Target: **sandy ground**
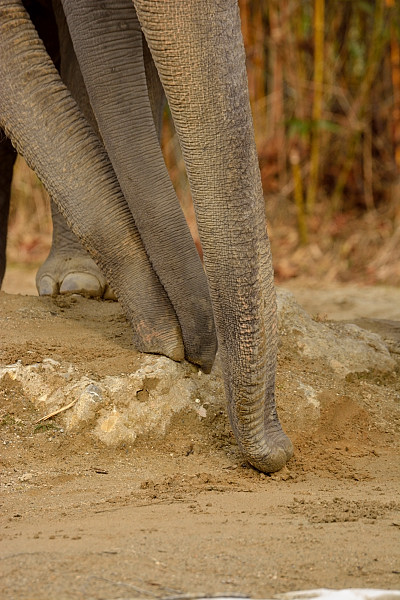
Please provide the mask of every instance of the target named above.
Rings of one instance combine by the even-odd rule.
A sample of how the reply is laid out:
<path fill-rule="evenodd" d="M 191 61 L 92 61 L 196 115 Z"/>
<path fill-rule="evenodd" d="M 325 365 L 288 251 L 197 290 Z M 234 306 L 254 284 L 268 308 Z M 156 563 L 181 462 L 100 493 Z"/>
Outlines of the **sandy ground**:
<path fill-rule="evenodd" d="M 180 414 L 164 436 L 153 435 L 130 446 L 106 447 L 85 432 L 65 433 L 57 418 L 37 426 L 39 414 L 17 382 L 5 377 L 0 386 L 1 460 L 0 533 L 0 598 L 26 600 L 169 598 L 187 595 L 240 594 L 264 598 L 286 591 L 324 587 L 400 588 L 399 415 L 399 370 L 389 375 L 376 374 L 330 383 L 330 394 L 337 397 L 337 405 L 322 410 L 320 424 L 312 431 L 282 411 L 282 420 L 296 447 L 295 456 L 284 471 L 268 477 L 244 465 L 233 440 L 224 408 L 200 422 L 193 414 Z M 116 304 L 82 299 L 72 302 L 12 294 L 33 292 L 20 272 L 8 274 L 5 289 L 0 295 L 0 364 L 8 364 L 20 359 L 25 365 L 48 357 L 77 363 L 90 374 L 127 372 L 134 367 L 136 353 L 130 341 L 129 330 Z M 327 290 L 296 290 L 297 297 L 312 314 L 347 319 L 369 317 L 400 320 L 400 289 L 390 288 Z M 280 353 L 278 397 L 291 393 L 291 375 L 300 371 L 311 380 L 323 371 L 321 364 L 304 364 L 294 352 Z"/>
<path fill-rule="evenodd" d="M 298 302 L 312 315 L 318 315 L 324 318 L 342 320 L 360 318 L 378 318 L 400 320 L 400 287 L 381 286 L 369 287 L 347 284 L 333 284 L 322 286 L 314 282 L 299 282 L 295 279 L 285 283 L 284 288 L 290 290 L 295 296 Z M 7 269 L 1 290 L 10 294 L 20 294 L 37 295 L 35 276 L 37 268 L 27 265 L 19 265 Z"/>

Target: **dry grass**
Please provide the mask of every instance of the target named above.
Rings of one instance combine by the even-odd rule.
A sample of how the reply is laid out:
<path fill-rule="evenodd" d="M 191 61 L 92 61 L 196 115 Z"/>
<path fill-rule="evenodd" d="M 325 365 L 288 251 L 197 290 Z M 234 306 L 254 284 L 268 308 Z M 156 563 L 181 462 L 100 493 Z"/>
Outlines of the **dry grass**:
<path fill-rule="evenodd" d="M 276 197 L 267 198 L 267 211 L 276 279 L 280 283 L 295 278 L 323 285 L 335 282 L 348 282 L 373 285 L 380 284 L 400 286 L 400 184 L 392 192 L 397 194 L 397 200 L 367 212 L 355 209 L 332 216 L 326 211 L 327 204 L 322 203 L 317 207 L 309 224 L 308 245 L 301 244 L 296 223 L 297 218 L 295 206 L 287 200 Z"/>
<path fill-rule="evenodd" d="M 323 283 L 342 282 L 354 282 L 372 284 L 400 285 L 400 183 L 392 188 L 393 199 L 375 210 L 365 211 L 355 209 L 332 216 L 327 212 L 325 203 L 319 203 L 309 225 L 309 243 L 305 245 L 300 243 L 295 204 L 287 196 L 276 194 L 266 197 L 267 214 L 276 276 L 278 283 L 294 278 Z M 51 242 L 51 222 L 48 196 L 40 183 L 23 161 L 19 158 L 14 177 L 7 253 L 9 264 L 24 264 L 39 265 L 47 256 Z M 195 238 L 198 242 L 193 210 L 186 182 L 177 180 L 176 188 L 184 203 L 183 207 Z"/>
<path fill-rule="evenodd" d="M 355 281 L 400 285 L 400 4 L 390 0 L 377 0 L 367 3 L 362 0 L 303 0 L 274 0 L 264 1 L 239 0 L 246 50 L 250 93 L 276 273 L 279 281 L 294 277 L 308 277 L 320 282 Z M 51 227 L 48 198 L 41 185 L 20 159 L 14 179 L 8 250 L 8 262 L 39 263 L 47 254 L 51 240 Z M 198 241 L 190 192 L 176 135 L 167 117 L 164 124 L 163 151 L 171 177 L 194 237 Z"/>

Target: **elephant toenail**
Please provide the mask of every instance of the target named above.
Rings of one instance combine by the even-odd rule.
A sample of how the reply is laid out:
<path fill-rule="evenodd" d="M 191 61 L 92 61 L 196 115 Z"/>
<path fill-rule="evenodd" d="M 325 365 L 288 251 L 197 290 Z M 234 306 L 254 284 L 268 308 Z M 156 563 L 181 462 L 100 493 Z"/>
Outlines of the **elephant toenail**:
<path fill-rule="evenodd" d="M 38 292 L 40 296 L 54 296 L 58 294 L 58 286 L 56 282 L 52 277 L 48 275 L 43 275 L 45 276 L 41 277 L 37 284 Z"/>
<path fill-rule="evenodd" d="M 101 297 L 103 292 L 103 288 L 97 278 L 91 274 L 83 273 L 70 273 L 64 278 L 60 288 L 60 294 L 75 293 L 86 295 L 93 297 Z"/>

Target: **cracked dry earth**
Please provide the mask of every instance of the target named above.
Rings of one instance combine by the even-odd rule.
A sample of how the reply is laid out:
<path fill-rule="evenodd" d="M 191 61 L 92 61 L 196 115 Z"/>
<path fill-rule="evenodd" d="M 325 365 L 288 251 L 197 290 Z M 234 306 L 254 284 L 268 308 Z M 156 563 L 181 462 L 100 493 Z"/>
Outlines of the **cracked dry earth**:
<path fill-rule="evenodd" d="M 239 594 L 265 598 L 287 591 L 316 588 L 400 588 L 399 333 L 390 314 L 383 326 L 369 314 L 361 325 L 375 334 L 363 334 L 352 326 L 324 324 L 322 317 L 312 322 L 316 332 L 308 338 L 309 319 L 302 312 L 295 324 L 288 317 L 282 321 L 277 392 L 280 416 L 297 449 L 286 469 L 271 476 L 258 473 L 242 462 L 228 424 L 218 365 L 209 377 L 189 365 L 176 365 L 164 358 L 139 356 L 132 345 L 130 332 L 118 304 L 74 297 L 49 299 L 0 293 L 0 423 L 1 438 L 0 555 L 0 598 L 24 600 L 163 598 L 185 595 Z M 352 356 L 336 354 L 349 335 L 370 353 L 365 371 Z M 315 337 L 318 327 L 329 327 L 334 339 L 325 351 Z M 39 418 L 70 403 L 70 409 L 37 424 Z"/>

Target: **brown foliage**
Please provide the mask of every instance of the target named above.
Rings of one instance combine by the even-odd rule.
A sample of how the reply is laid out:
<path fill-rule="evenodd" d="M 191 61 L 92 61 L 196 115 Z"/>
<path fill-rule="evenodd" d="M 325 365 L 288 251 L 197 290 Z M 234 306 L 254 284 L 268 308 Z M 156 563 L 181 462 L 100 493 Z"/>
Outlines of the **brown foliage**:
<path fill-rule="evenodd" d="M 339 3 L 335 0 L 239 0 L 246 51 L 250 96 L 277 275 L 280 280 L 304 274 L 327 280 L 356 278 L 399 284 L 400 231 L 400 3 L 389 0 L 345 0 Z M 8 253 L 12 259 L 35 257 L 42 251 L 44 233 L 46 246 L 50 240 L 46 209 L 47 201 L 32 178 L 32 192 L 27 191 L 25 170 L 19 167 L 14 186 L 14 200 L 26 207 L 11 214 L 10 228 L 12 235 Z M 163 152 L 177 193 L 199 248 L 199 244 L 189 189 L 177 138 L 167 112 L 163 136 Z M 26 222 L 33 222 L 34 233 L 26 234 Z"/>

